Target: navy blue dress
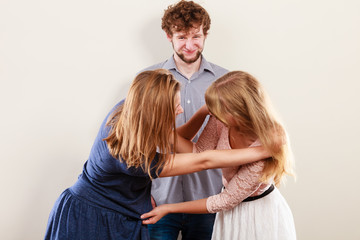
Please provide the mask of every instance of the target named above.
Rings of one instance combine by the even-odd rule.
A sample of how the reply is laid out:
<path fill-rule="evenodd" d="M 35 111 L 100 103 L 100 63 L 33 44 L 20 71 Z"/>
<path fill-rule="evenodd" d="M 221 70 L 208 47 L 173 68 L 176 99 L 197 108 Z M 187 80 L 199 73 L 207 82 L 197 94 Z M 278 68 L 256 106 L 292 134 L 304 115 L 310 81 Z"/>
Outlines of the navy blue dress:
<path fill-rule="evenodd" d="M 145 239 L 149 239 L 148 229 L 146 225 L 142 225 L 140 215 L 152 209 L 150 197 L 151 181 L 148 175 L 140 168 L 127 168 L 126 164 L 112 157 L 109 152 L 106 143 L 103 139 L 108 136 L 109 128 L 105 125 L 111 111 L 102 124 L 93 146 L 88 160 L 84 165 L 83 171 L 74 185 L 63 192 L 57 200 L 50 214 L 46 232 L 45 239 L 103 240 L 112 239 L 120 240 Z M 151 173 L 152 177 L 157 178 L 154 168 Z M 155 157 L 154 164 L 158 161 L 158 153 Z M 112 111 L 121 103 L 121 101 Z"/>

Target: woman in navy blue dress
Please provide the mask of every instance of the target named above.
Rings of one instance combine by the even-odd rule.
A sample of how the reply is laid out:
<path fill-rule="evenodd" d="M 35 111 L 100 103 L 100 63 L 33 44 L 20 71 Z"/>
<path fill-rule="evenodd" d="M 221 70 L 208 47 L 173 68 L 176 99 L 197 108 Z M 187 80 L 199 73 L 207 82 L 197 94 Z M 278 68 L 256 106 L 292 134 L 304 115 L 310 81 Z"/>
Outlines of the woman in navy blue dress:
<path fill-rule="evenodd" d="M 74 185 L 64 191 L 57 200 L 50 214 L 46 231 L 45 239 L 67 239 L 100 240 L 115 239 L 120 240 L 149 239 L 147 225 L 142 225 L 141 214 L 151 211 L 151 180 L 157 177 L 164 177 L 185 174 L 212 168 L 236 166 L 269 157 L 267 152 L 262 147 L 236 150 L 213 150 L 200 153 L 172 154 L 173 150 L 181 145 L 181 137 L 174 131 L 176 115 L 182 113 L 183 109 L 180 104 L 180 86 L 168 70 L 155 70 L 141 73 L 136 77 L 131 86 L 126 99 L 117 104 L 107 116 L 101 126 L 90 153 L 88 160 L 84 164 L 83 171 Z M 191 126 L 187 126 L 187 135 L 191 132 Z"/>

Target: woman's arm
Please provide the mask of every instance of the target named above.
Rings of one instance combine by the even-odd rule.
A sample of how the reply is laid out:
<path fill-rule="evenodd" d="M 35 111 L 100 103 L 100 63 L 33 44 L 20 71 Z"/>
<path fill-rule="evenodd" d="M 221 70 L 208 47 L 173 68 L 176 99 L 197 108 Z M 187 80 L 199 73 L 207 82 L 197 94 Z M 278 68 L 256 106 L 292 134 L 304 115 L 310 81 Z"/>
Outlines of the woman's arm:
<path fill-rule="evenodd" d="M 208 109 L 206 105 L 204 105 L 199 109 L 198 109 L 196 113 L 190 118 L 190 120 L 176 129 L 179 136 L 183 138 L 188 140 L 192 140 L 195 136 L 201 127 L 206 117 L 209 113 Z"/>
<path fill-rule="evenodd" d="M 171 159 L 165 164 L 159 176 L 160 177 L 164 177 L 180 175 L 196 172 L 203 170 L 210 169 L 226 167 L 232 167 L 241 165 L 257 161 L 266 158 L 270 156 L 266 150 L 262 147 L 252 147 L 250 148 L 239 149 L 223 150 L 209 150 L 199 153 L 180 153 L 175 155 L 171 155 Z"/>
<path fill-rule="evenodd" d="M 175 151 L 178 153 L 188 153 L 192 152 L 193 148 L 193 142 L 191 141 L 199 130 L 200 129 L 208 114 L 209 113 L 207 108 L 204 104 L 191 118 L 191 119 L 181 126 L 176 129 L 177 135 L 177 145 Z M 172 145 L 173 143 L 173 136 L 172 134 L 169 140 Z"/>
<path fill-rule="evenodd" d="M 161 218 L 170 213 L 186 213 L 201 214 L 208 213 L 206 206 L 206 202 L 207 198 L 198 200 L 191 201 L 172 204 L 164 204 L 159 206 L 155 208 L 151 211 L 142 215 L 140 219 L 146 219 L 141 222 L 144 224 L 154 224 L 161 219 Z"/>
<path fill-rule="evenodd" d="M 182 137 L 178 135 L 177 153 L 178 152 L 182 153 L 201 152 L 207 150 L 211 150 L 216 148 L 219 138 L 219 133 L 218 128 L 219 122 L 215 117 L 211 116 L 210 117 L 206 125 L 197 142 L 195 143 Z"/>
<path fill-rule="evenodd" d="M 228 210 L 233 208 L 239 204 L 245 199 L 250 196 L 260 187 L 261 183 L 259 180 L 261 178 L 263 169 L 264 167 L 265 161 L 258 161 L 253 163 L 245 165 L 239 168 L 238 172 L 233 176 L 226 186 L 226 188 L 220 193 L 216 195 L 210 196 L 207 201 L 207 208 L 210 213 L 213 213 L 221 211 Z"/>
<path fill-rule="evenodd" d="M 250 166 L 241 168 L 235 176 L 231 180 L 223 192 L 207 198 L 191 201 L 172 204 L 164 204 L 156 207 L 151 211 L 142 215 L 140 219 L 146 219 L 141 222 L 144 224 L 154 224 L 167 214 L 172 213 L 182 213 L 199 214 L 212 213 L 233 208 L 249 196 L 258 188 L 260 184 L 257 180 L 260 178 L 264 163 L 262 162 L 251 163 Z M 242 183 L 246 181 L 246 184 Z"/>
<path fill-rule="evenodd" d="M 177 133 L 177 143 L 176 152 L 183 153 L 188 153 L 192 152 L 193 148 L 193 142 L 191 141 L 195 136 L 201 127 L 205 119 L 208 114 L 209 113 L 206 105 L 203 105 L 191 118 L 191 119 L 181 126 L 176 129 Z"/>

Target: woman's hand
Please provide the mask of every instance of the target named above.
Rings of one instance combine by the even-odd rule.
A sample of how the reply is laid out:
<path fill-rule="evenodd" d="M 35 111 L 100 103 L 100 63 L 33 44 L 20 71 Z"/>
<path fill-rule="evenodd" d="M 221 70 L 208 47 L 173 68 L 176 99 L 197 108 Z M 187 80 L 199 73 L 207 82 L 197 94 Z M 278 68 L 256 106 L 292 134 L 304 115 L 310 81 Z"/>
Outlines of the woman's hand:
<path fill-rule="evenodd" d="M 200 214 L 204 214 L 209 213 L 206 206 L 207 198 L 203 198 L 205 199 L 194 200 L 194 201 L 183 202 L 171 204 L 164 204 L 154 208 L 153 210 L 147 213 L 143 214 L 140 218 L 143 219 L 142 223 L 145 224 L 154 224 L 160 220 L 161 218 L 170 213 L 185 213 Z"/>
<path fill-rule="evenodd" d="M 157 205 L 154 198 L 153 197 L 152 195 L 151 198 L 151 204 L 154 209 Z"/>
<path fill-rule="evenodd" d="M 161 218 L 170 213 L 168 204 L 164 204 L 157 207 L 156 207 L 151 211 L 142 215 L 141 214 L 141 219 L 145 219 L 141 222 L 144 224 L 154 224 L 160 220 Z"/>

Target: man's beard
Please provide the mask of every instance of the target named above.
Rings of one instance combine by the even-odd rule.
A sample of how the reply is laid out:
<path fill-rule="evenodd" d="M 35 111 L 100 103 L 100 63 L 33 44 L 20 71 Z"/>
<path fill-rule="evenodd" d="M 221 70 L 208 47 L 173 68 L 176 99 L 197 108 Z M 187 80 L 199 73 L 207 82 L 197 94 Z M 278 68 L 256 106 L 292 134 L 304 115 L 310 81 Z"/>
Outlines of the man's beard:
<path fill-rule="evenodd" d="M 197 51 L 196 56 L 194 58 L 190 59 L 186 59 L 184 55 L 177 52 L 175 52 L 179 58 L 183 61 L 188 64 L 191 64 L 197 61 L 201 55 L 201 52 L 203 51 Z"/>

